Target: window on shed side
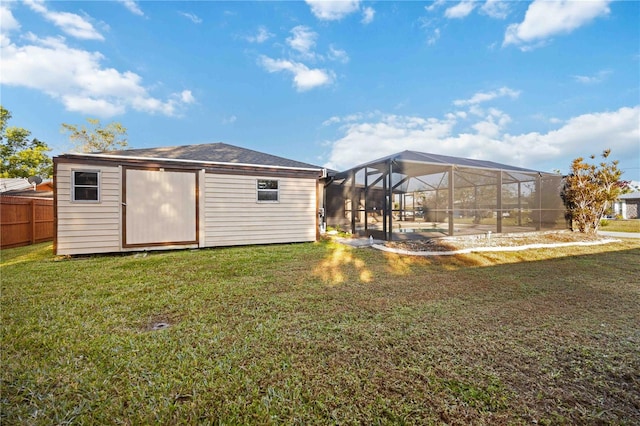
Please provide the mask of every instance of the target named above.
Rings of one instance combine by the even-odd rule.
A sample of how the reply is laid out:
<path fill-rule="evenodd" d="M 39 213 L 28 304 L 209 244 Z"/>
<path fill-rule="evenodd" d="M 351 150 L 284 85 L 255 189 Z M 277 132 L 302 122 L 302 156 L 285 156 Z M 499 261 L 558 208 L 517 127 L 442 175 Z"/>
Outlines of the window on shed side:
<path fill-rule="evenodd" d="M 278 180 L 270 180 L 258 179 L 257 182 L 257 202 L 278 202 L 279 200 Z"/>
<path fill-rule="evenodd" d="M 99 188 L 99 171 L 88 171 L 76 170 L 72 172 L 72 196 L 73 201 L 98 202 L 100 193 Z"/>

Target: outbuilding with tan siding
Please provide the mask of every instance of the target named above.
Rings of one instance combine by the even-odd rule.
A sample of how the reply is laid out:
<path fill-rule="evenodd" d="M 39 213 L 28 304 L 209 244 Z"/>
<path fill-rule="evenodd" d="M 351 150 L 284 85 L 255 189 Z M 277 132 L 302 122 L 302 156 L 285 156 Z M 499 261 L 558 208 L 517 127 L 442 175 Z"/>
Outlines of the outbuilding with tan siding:
<path fill-rule="evenodd" d="M 65 154 L 54 158 L 55 251 L 59 255 L 70 255 L 164 249 L 190 248 L 316 241 L 320 224 L 318 213 L 322 208 L 324 170 L 320 167 L 222 143 L 205 144 L 84 154 Z"/>

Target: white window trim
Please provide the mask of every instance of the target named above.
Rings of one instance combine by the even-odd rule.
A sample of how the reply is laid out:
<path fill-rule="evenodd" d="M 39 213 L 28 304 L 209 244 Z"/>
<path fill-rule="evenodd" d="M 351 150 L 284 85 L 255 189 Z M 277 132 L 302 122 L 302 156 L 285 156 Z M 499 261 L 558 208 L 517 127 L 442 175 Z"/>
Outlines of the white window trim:
<path fill-rule="evenodd" d="M 280 201 L 280 195 L 279 191 L 280 189 L 279 180 L 277 179 L 268 179 L 264 178 L 266 179 L 256 179 L 256 202 L 259 203 L 279 203 Z M 278 188 L 276 189 L 259 189 L 258 185 L 260 181 L 275 181 L 277 184 Z M 259 193 L 261 192 L 274 192 L 278 195 L 276 200 L 260 200 L 259 197 Z"/>
<path fill-rule="evenodd" d="M 71 169 L 71 201 L 75 203 L 100 203 L 101 197 L 101 171 L 93 169 Z M 76 184 L 75 182 L 76 172 L 91 173 L 97 173 L 97 200 L 75 200 L 75 194 Z M 94 187 L 87 185 L 80 185 L 77 187 Z"/>

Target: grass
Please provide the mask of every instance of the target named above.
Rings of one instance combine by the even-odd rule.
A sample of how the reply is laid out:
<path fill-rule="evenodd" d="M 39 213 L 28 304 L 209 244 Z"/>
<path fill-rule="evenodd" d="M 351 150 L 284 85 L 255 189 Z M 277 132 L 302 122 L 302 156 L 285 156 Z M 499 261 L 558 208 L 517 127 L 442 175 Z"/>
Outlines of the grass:
<path fill-rule="evenodd" d="M 600 230 L 604 231 L 623 232 L 627 232 L 640 233 L 640 219 L 630 219 L 626 220 L 618 219 L 610 219 L 601 224 Z"/>
<path fill-rule="evenodd" d="M 628 240 L 599 246 L 423 259 L 387 254 L 370 249 L 353 249 L 330 242 L 57 259 L 47 244 L 1 251 L 1 424 L 8 424 L 386 424 L 636 424 L 640 423 L 640 318 L 639 301 L 640 242 Z M 155 332 L 152 325 L 164 322 L 170 326 Z"/>

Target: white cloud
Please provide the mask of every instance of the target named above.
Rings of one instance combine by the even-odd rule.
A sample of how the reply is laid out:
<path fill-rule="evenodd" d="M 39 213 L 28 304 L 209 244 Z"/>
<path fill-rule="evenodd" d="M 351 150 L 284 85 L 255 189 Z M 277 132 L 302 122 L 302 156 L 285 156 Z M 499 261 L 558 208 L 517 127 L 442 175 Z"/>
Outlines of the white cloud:
<path fill-rule="evenodd" d="M 439 28 L 436 28 L 433 32 L 431 36 L 427 39 L 427 44 L 430 45 L 435 45 L 435 44 L 440 37 L 440 33 L 441 33 Z"/>
<path fill-rule="evenodd" d="M 82 50 L 68 46 L 63 38 L 41 38 L 29 33 L 24 37 L 29 43 L 19 46 L 5 39 L 1 48 L 2 63 L 1 84 L 25 87 L 41 91 L 63 103 L 68 111 L 74 111 L 102 117 L 108 117 L 123 113 L 129 108 L 150 113 L 159 113 L 171 116 L 178 115 L 183 105 L 195 102 L 190 90 L 172 95 L 165 101 L 152 97 L 142 83 L 142 78 L 137 74 L 130 71 L 121 72 L 113 68 L 104 68 L 101 63 L 105 58 L 101 53 Z"/>
<path fill-rule="evenodd" d="M 226 125 L 235 123 L 237 120 L 237 116 L 233 115 L 229 116 L 231 117 L 226 117 L 222 120 L 222 124 Z"/>
<path fill-rule="evenodd" d="M 458 19 L 463 18 L 469 15 L 473 10 L 476 6 L 476 2 L 467 0 L 468 1 L 463 1 L 454 6 L 450 7 L 445 10 L 445 17 L 451 19 Z"/>
<path fill-rule="evenodd" d="M 481 12 L 493 18 L 498 19 L 506 19 L 509 13 L 510 9 L 509 2 L 504 0 L 488 0 L 481 6 Z"/>
<path fill-rule="evenodd" d="M 195 98 L 190 90 L 183 90 L 183 91 L 179 93 L 177 97 L 181 103 L 186 104 L 192 104 L 195 102 Z"/>
<path fill-rule="evenodd" d="M 620 108 L 616 111 L 584 114 L 570 119 L 557 129 L 544 133 L 532 132 L 513 135 L 503 132 L 511 118 L 500 110 L 492 109 L 471 126 L 474 132 L 454 132 L 456 127 L 465 117 L 458 114 L 448 114 L 442 119 L 379 114 L 375 117 L 359 113 L 357 122 L 350 122 L 338 117 L 331 117 L 324 125 L 343 124 L 339 129 L 342 135 L 331 143 L 331 152 L 326 167 L 343 170 L 364 162 L 405 150 L 411 150 L 470 158 L 476 158 L 537 169 L 550 170 L 557 168 L 568 168 L 572 159 L 598 153 L 607 148 L 611 148 L 615 158 L 638 158 L 640 135 L 640 106 Z"/>
<path fill-rule="evenodd" d="M 334 80 L 335 76 L 332 71 L 328 71 L 323 69 L 311 69 L 302 63 L 286 60 L 277 60 L 261 55 L 258 62 L 266 71 L 271 73 L 283 71 L 287 71 L 293 75 L 293 79 L 294 85 L 298 91 L 306 91 L 318 87 L 331 84 Z"/>
<path fill-rule="evenodd" d="M 640 106 L 634 107 L 623 107 L 613 112 L 588 113 L 569 119 L 561 128 L 542 134 L 535 132 L 518 135 L 504 135 L 503 142 L 519 147 L 519 159 L 525 164 L 532 165 L 538 163 L 549 162 L 550 157 L 566 157 L 562 165 L 568 167 L 570 160 L 579 156 L 585 157 L 591 154 L 597 154 L 610 147 L 617 158 L 638 157 L 640 137 Z"/>
<path fill-rule="evenodd" d="M 101 117 L 109 117 L 119 115 L 125 113 L 126 109 L 124 105 L 112 102 L 105 99 L 97 99 L 84 96 L 78 96 L 71 94 L 62 97 L 61 100 L 67 111 L 72 111 L 86 113 L 90 115 L 97 115 Z"/>
<path fill-rule="evenodd" d="M 489 101 L 497 98 L 506 96 L 515 99 L 520 95 L 520 91 L 513 90 L 507 87 L 503 87 L 497 90 L 488 92 L 479 92 L 473 95 L 470 99 L 462 100 L 455 100 L 453 104 L 457 106 L 472 105 L 477 105 L 481 103 Z"/>
<path fill-rule="evenodd" d="M 73 13 L 51 11 L 45 6 L 43 1 L 37 0 L 27 0 L 26 3 L 32 10 L 42 15 L 47 20 L 51 22 L 67 34 L 80 39 L 91 40 L 104 40 L 104 38 L 93 26 L 88 20 L 81 16 Z"/>
<path fill-rule="evenodd" d="M 117 0 L 119 1 L 132 13 L 140 16 L 144 16 L 144 14 L 137 3 L 133 0 Z"/>
<path fill-rule="evenodd" d="M 446 0 L 435 0 L 431 5 L 427 6 L 425 6 L 425 10 L 429 12 L 431 12 L 435 10 L 437 8 L 443 5 L 448 1 Z"/>
<path fill-rule="evenodd" d="M 368 114 L 357 113 L 342 117 L 337 116 L 333 116 L 326 120 L 322 124 L 324 127 L 329 126 L 333 124 L 344 123 L 349 123 L 359 121 L 365 118 L 369 118 L 380 117 L 380 113 L 376 111 Z"/>
<path fill-rule="evenodd" d="M 350 60 L 346 51 L 339 49 L 330 44 L 328 52 L 324 55 L 317 54 L 315 50 L 318 34 L 305 25 L 298 25 L 290 30 L 291 36 L 285 39 L 291 50 L 287 52 L 288 58 L 274 59 L 265 55 L 260 55 L 257 62 L 262 68 L 271 73 L 286 71 L 292 75 L 294 85 L 299 92 L 306 91 L 318 87 L 332 84 L 336 78 L 335 73 L 331 70 L 316 68 L 312 68 L 305 63 L 330 60 L 346 63 Z"/>
<path fill-rule="evenodd" d="M 269 32 L 267 28 L 264 26 L 260 26 L 258 29 L 256 34 L 252 36 L 249 36 L 245 38 L 246 40 L 252 43 L 256 43 L 260 44 L 266 41 L 270 38 L 274 36 L 273 34 Z"/>
<path fill-rule="evenodd" d="M 560 124 L 564 122 L 564 121 L 556 117 L 549 117 L 545 114 L 539 113 L 537 113 L 532 115 L 531 114 L 531 118 L 546 124 L 547 123 L 556 124 Z"/>
<path fill-rule="evenodd" d="M 558 34 L 564 34 L 569 33 L 578 28 L 589 23 L 597 17 L 609 14 L 609 4 L 611 0 L 594 0 L 588 1 L 562 0 L 556 1 L 536 0 L 528 6 L 523 22 L 518 24 L 514 23 L 508 26 L 504 37 L 503 46 L 512 45 L 520 46 L 522 50 L 528 50 L 546 42 L 548 38 Z"/>
<path fill-rule="evenodd" d="M 582 149 L 586 146 L 593 146 L 582 142 L 586 140 L 592 141 L 595 149 L 604 143 L 604 149 L 611 141 L 617 149 L 624 146 L 637 148 L 640 140 L 640 128 L 638 124 L 640 120 L 640 106 L 635 107 L 623 107 L 616 111 L 584 114 L 568 120 L 564 126 L 556 131 L 552 131 L 547 135 L 551 139 L 556 138 L 565 142 L 575 148 Z M 612 142 L 619 138 L 618 142 Z"/>
<path fill-rule="evenodd" d="M 339 49 L 335 48 L 332 44 L 329 47 L 328 57 L 329 59 L 334 61 L 338 61 L 342 63 L 347 63 L 350 59 L 346 51 Z"/>
<path fill-rule="evenodd" d="M 310 7 L 313 14 L 320 20 L 339 20 L 350 14 L 359 10 L 360 6 L 360 0 L 339 0 L 335 1 L 329 0 L 305 0 Z"/>
<path fill-rule="evenodd" d="M 375 14 L 375 10 L 373 8 L 369 7 L 365 7 L 363 10 L 363 17 L 361 21 L 365 25 L 370 23 L 373 22 Z"/>
<path fill-rule="evenodd" d="M 605 80 L 612 72 L 611 70 L 602 70 L 592 76 L 573 75 L 575 81 L 580 83 L 587 84 L 596 84 L 601 82 Z"/>
<path fill-rule="evenodd" d="M 291 29 L 292 36 L 286 39 L 287 44 L 293 49 L 309 59 L 316 57 L 312 51 L 315 46 L 318 34 L 312 31 L 307 27 L 302 24 Z"/>
<path fill-rule="evenodd" d="M 326 127 L 327 126 L 329 126 L 333 124 L 339 123 L 342 121 L 340 117 L 336 116 L 333 116 L 323 122 L 322 125 Z"/>
<path fill-rule="evenodd" d="M 18 21 L 14 17 L 10 9 L 4 4 L 0 4 L 0 34 L 7 34 L 12 31 L 20 29 L 20 25 Z"/>
<path fill-rule="evenodd" d="M 201 18 L 200 18 L 196 15 L 192 13 L 186 12 L 177 12 L 181 15 L 192 21 L 193 23 L 198 24 L 199 24 L 203 22 Z"/>
<path fill-rule="evenodd" d="M 511 122 L 510 116 L 499 110 L 492 108 L 489 112 L 485 119 L 474 124 L 472 128 L 476 130 L 477 134 L 482 137 L 491 138 L 497 137 L 507 124 Z"/>
<path fill-rule="evenodd" d="M 346 124 L 341 128 L 345 135 L 332 143 L 332 150 L 327 167 L 339 170 L 343 170 L 360 163 L 389 155 L 400 151 L 407 150 L 430 151 L 426 149 L 432 141 L 436 141 L 446 138 L 450 133 L 456 121 L 447 119 L 427 119 L 411 116 L 383 115 L 372 121 L 365 120 L 357 122 L 345 120 Z"/>

